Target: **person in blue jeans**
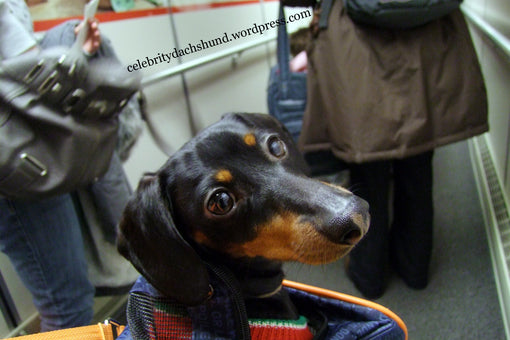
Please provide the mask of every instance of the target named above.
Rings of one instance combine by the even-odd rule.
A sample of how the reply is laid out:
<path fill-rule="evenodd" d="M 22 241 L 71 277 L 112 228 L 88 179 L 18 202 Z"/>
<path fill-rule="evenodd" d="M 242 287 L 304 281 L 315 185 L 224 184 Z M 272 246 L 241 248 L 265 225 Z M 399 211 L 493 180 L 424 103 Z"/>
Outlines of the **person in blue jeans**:
<path fill-rule="evenodd" d="M 93 314 L 93 301 L 95 289 L 88 279 L 87 264 L 85 260 L 82 236 L 79 221 L 74 208 L 70 193 L 65 195 L 29 202 L 0 198 L 0 249 L 9 257 L 22 281 L 32 294 L 34 303 L 41 317 L 41 331 L 45 331 L 80 326 L 90 324 Z"/>
<path fill-rule="evenodd" d="M 95 288 L 89 281 L 79 220 L 73 204 L 71 193 L 46 199 L 29 201 L 13 200 L 0 196 L 0 250 L 9 257 L 21 279 L 33 296 L 33 300 L 41 318 L 41 332 L 90 324 L 93 314 L 93 300 Z M 14 57 L 38 48 L 33 34 L 32 23 L 28 9 L 23 0 L 0 0 L 0 60 Z M 97 23 L 91 21 L 87 38 L 83 46 L 83 52 L 90 55 L 95 53 L 100 45 L 100 36 Z"/>

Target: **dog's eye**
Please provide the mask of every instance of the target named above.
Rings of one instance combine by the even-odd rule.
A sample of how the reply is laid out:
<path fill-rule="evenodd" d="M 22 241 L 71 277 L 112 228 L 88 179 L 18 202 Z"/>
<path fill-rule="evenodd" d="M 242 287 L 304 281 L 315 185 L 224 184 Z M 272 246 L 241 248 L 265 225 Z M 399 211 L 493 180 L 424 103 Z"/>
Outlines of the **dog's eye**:
<path fill-rule="evenodd" d="M 269 138 L 267 143 L 269 152 L 274 156 L 278 158 L 281 158 L 286 155 L 286 148 L 284 142 L 279 139 L 278 137 L 274 136 L 273 136 Z"/>
<path fill-rule="evenodd" d="M 207 204 L 207 209 L 212 213 L 216 215 L 224 215 L 231 211 L 234 205 L 234 200 L 232 196 L 227 192 L 223 190 L 218 190 L 211 195 Z"/>

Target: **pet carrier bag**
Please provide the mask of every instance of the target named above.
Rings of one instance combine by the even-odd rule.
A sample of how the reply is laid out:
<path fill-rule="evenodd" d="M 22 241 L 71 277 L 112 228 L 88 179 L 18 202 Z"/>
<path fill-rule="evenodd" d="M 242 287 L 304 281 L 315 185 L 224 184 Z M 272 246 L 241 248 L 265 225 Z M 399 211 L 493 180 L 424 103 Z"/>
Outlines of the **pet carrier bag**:
<path fill-rule="evenodd" d="M 163 296 L 142 277 L 137 280 L 129 295 L 127 309 L 128 326 L 124 327 L 114 322 L 61 330 L 18 337 L 12 340 L 37 340 L 41 339 L 64 340 L 136 340 L 140 339 L 163 340 L 191 339 L 198 340 L 274 340 L 297 339 L 319 340 L 336 339 L 352 340 L 356 339 L 373 340 L 407 340 L 408 336 L 406 325 L 398 316 L 388 309 L 371 301 L 300 283 L 284 280 L 283 287 L 302 316 L 298 320 L 248 319 L 242 294 L 238 282 L 229 270 L 221 266 L 207 263 L 213 295 L 207 301 L 197 306 L 185 306 Z"/>
<path fill-rule="evenodd" d="M 283 285 L 302 317 L 297 320 L 248 319 L 240 287 L 233 275 L 228 269 L 215 265 L 207 264 L 213 293 L 210 299 L 198 306 L 185 306 L 163 296 L 142 277 L 135 283 L 128 300 L 127 314 L 128 326 L 117 340 L 151 339 L 155 340 L 170 339 L 229 339 L 233 340 L 260 339 L 268 340 L 275 339 L 379 339 L 407 339 L 407 330 L 403 321 L 388 309 L 372 302 L 343 294 L 285 280 Z"/>

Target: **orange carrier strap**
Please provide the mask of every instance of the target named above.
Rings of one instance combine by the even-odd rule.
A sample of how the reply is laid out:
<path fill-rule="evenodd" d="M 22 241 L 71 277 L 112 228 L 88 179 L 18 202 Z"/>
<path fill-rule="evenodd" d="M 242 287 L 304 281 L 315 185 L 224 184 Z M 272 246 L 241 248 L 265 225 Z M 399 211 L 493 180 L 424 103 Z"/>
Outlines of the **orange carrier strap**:
<path fill-rule="evenodd" d="M 79 327 L 46 332 L 11 338 L 17 340 L 114 340 L 117 336 L 121 334 L 124 329 L 124 326 L 109 321 L 104 323 L 100 323 L 93 325 Z"/>
<path fill-rule="evenodd" d="M 403 331 L 405 335 L 405 339 L 408 340 L 408 331 L 406 326 L 402 319 L 397 315 L 389 309 L 383 306 L 371 301 L 334 291 L 313 286 L 288 280 L 284 280 L 283 285 L 287 287 L 308 292 L 308 293 L 322 297 L 334 299 L 343 301 L 358 305 L 364 306 L 369 308 L 374 309 L 382 313 L 388 317 L 394 320 Z"/>

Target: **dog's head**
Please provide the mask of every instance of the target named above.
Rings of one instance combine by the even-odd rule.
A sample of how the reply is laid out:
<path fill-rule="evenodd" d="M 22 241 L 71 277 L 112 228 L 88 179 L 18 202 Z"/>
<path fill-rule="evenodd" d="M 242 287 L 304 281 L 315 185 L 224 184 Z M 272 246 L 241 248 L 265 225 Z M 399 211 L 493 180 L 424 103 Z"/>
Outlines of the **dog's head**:
<path fill-rule="evenodd" d="M 280 261 L 296 261 L 312 264 L 321 264 L 336 260 L 347 253 L 361 238 L 368 228 L 368 204 L 345 189 L 317 181 L 305 176 L 306 166 L 289 134 L 278 121 L 265 114 L 227 114 L 217 123 L 204 130 L 174 154 L 158 172 L 146 175 L 140 182 L 137 191 L 126 207 L 120 226 L 118 244 L 119 250 L 146 278 L 150 283 L 164 294 L 186 304 L 200 303 L 208 296 L 209 284 L 207 271 L 194 248 L 200 247 L 226 255 L 230 258 L 262 258 Z"/>

